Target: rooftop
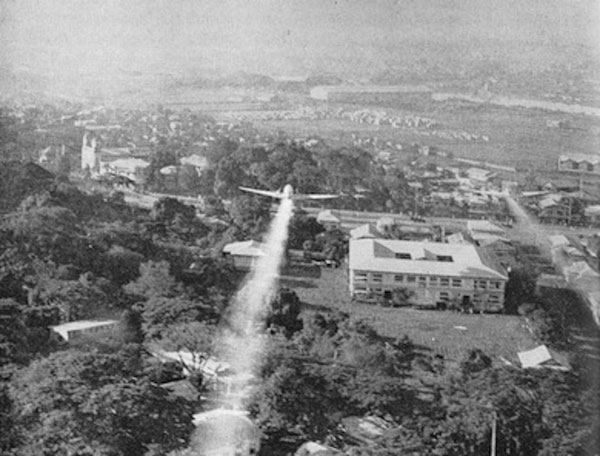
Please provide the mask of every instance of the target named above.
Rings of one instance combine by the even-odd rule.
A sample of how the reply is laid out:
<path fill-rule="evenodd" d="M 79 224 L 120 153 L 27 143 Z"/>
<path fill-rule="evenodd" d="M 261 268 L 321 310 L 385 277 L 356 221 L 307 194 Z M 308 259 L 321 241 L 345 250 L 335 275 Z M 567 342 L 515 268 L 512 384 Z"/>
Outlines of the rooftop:
<path fill-rule="evenodd" d="M 228 254 L 234 255 L 251 256 L 264 256 L 263 245 L 259 242 L 252 240 L 244 241 L 230 243 L 224 246 L 222 252 Z"/>
<path fill-rule="evenodd" d="M 99 321 L 85 320 L 77 320 L 79 321 L 74 321 L 52 326 L 50 328 L 56 331 L 64 331 L 69 332 L 74 331 L 78 331 L 100 326 L 107 326 L 115 324 L 119 321 L 115 320 L 103 320 Z"/>
<path fill-rule="evenodd" d="M 359 239 L 350 241 L 350 255 L 349 262 L 350 268 L 356 270 L 443 276 L 454 277 L 471 277 L 507 280 L 507 274 L 498 266 L 489 257 L 472 245 L 388 240 Z"/>
<path fill-rule="evenodd" d="M 559 157 L 559 162 L 561 162 L 569 160 L 580 163 L 582 162 L 586 162 L 594 164 L 600 164 L 600 154 L 587 154 L 573 153 L 571 154 L 564 154 Z"/>

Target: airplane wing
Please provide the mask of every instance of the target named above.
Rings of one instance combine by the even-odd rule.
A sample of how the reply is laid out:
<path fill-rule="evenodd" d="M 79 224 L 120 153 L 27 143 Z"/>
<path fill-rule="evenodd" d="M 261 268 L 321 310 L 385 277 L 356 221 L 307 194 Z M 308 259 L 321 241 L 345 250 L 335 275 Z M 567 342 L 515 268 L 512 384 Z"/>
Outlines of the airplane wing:
<path fill-rule="evenodd" d="M 311 199 L 315 200 L 332 199 L 340 197 L 340 195 L 336 194 L 294 194 L 293 197 L 294 200 L 304 200 Z"/>
<path fill-rule="evenodd" d="M 281 193 L 276 191 L 272 191 L 253 189 L 251 188 L 241 187 L 242 186 L 238 187 L 240 190 L 260 195 L 265 196 L 282 199 L 282 197 Z"/>

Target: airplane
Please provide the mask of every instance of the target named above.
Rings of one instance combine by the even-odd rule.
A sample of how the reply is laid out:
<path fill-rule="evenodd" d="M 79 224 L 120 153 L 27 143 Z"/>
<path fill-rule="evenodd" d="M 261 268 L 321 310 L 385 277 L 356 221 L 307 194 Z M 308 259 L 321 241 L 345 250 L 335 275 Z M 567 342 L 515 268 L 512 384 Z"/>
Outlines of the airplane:
<path fill-rule="evenodd" d="M 283 187 L 283 190 L 275 191 L 271 191 L 255 189 L 244 187 L 239 187 L 240 190 L 251 193 L 283 200 L 289 199 L 293 201 L 314 199 L 315 200 L 330 199 L 337 198 L 341 195 L 331 194 L 299 194 L 294 192 L 292 185 L 288 184 Z"/>

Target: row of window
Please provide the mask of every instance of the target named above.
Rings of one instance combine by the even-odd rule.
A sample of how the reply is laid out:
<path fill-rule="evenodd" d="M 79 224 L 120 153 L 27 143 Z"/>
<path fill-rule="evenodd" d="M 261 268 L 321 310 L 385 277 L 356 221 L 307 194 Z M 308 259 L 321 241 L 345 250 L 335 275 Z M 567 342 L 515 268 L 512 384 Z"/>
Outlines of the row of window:
<path fill-rule="evenodd" d="M 389 290 L 385 290 L 381 288 L 372 288 L 370 289 L 365 286 L 357 286 L 354 290 L 355 293 L 364 293 L 371 292 L 378 295 L 382 295 L 386 291 L 392 292 Z M 449 302 L 450 300 L 450 293 L 442 291 L 438 293 L 438 301 Z M 496 294 L 488 294 L 487 297 L 487 302 L 492 304 L 500 302 L 500 295 Z M 473 302 L 476 303 L 482 302 L 480 297 L 473 297 Z"/>
<path fill-rule="evenodd" d="M 395 282 L 403 282 L 411 284 L 418 284 L 421 286 L 432 285 L 430 286 L 453 287 L 462 287 L 463 283 L 462 279 L 445 277 L 431 276 L 422 276 L 397 274 L 393 276 Z M 501 289 L 501 282 L 497 281 L 475 280 L 475 287 L 481 289 Z M 356 282 L 367 281 L 367 273 L 361 272 L 362 273 L 357 272 L 354 276 Z M 379 273 L 373 273 L 371 277 L 372 282 L 381 283 L 383 280 L 383 274 Z"/>

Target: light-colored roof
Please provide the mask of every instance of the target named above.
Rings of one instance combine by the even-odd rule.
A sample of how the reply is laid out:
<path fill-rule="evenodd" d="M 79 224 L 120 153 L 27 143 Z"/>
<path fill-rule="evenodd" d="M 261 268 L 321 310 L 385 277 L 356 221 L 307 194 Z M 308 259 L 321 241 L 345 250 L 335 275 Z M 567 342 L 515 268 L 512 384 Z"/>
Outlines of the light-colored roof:
<path fill-rule="evenodd" d="M 446 239 L 447 243 L 452 244 L 470 244 L 470 242 L 464 238 L 464 237 L 463 233 L 459 232 L 458 232 L 447 236 Z"/>
<path fill-rule="evenodd" d="M 317 220 L 319 222 L 336 222 L 334 223 L 340 222 L 340 219 L 333 214 L 331 210 L 324 210 L 318 213 Z"/>
<path fill-rule="evenodd" d="M 565 360 L 561 361 L 556 359 L 545 345 L 541 345 L 533 349 L 520 352 L 517 353 L 518 357 L 521 364 L 522 368 L 548 368 L 565 371 L 570 369 L 565 364 Z"/>
<path fill-rule="evenodd" d="M 518 357 L 521 364 L 523 368 L 537 367 L 546 362 L 552 360 L 552 356 L 545 345 L 541 345 L 533 349 L 521 352 L 518 352 Z"/>
<path fill-rule="evenodd" d="M 193 166 L 200 168 L 204 168 L 208 167 L 208 161 L 205 157 L 195 154 L 186 157 L 182 157 L 180 160 L 181 164 L 185 164 Z"/>
<path fill-rule="evenodd" d="M 142 159 L 136 158 L 125 158 L 121 159 L 118 159 L 111 162 L 111 167 L 116 168 L 134 170 L 140 168 L 145 168 L 151 164 L 147 161 Z"/>
<path fill-rule="evenodd" d="M 468 169 L 467 169 L 466 173 L 469 178 L 479 180 L 487 180 L 496 174 L 492 171 L 480 168 L 477 168 L 473 167 Z"/>
<path fill-rule="evenodd" d="M 350 231 L 350 237 L 353 239 L 371 238 L 375 238 L 380 237 L 379 233 L 376 230 L 372 225 L 367 223 L 356 228 Z"/>
<path fill-rule="evenodd" d="M 65 331 L 69 332 L 74 331 L 78 331 L 101 326 L 107 326 L 116 324 L 119 321 L 115 320 L 103 320 L 99 321 L 85 320 L 79 320 L 56 325 L 49 327 L 56 331 Z"/>
<path fill-rule="evenodd" d="M 160 173 L 164 175 L 173 175 L 177 173 L 178 169 L 178 167 L 174 165 L 168 165 L 170 166 L 166 166 L 160 169 Z"/>
<path fill-rule="evenodd" d="M 549 242 L 550 242 L 552 247 L 556 247 L 569 245 L 571 243 L 570 242 L 566 236 L 559 234 L 557 235 L 549 235 L 548 238 Z"/>
<path fill-rule="evenodd" d="M 559 162 L 570 160 L 578 163 L 587 162 L 593 164 L 600 164 L 600 154 L 586 154 L 574 153 L 572 154 L 564 154 L 559 157 Z"/>
<path fill-rule="evenodd" d="M 265 254 L 263 250 L 264 249 L 264 245 L 256 241 L 252 240 L 236 242 L 225 245 L 223 249 L 223 253 L 228 253 L 232 255 L 245 256 L 264 256 Z"/>
<path fill-rule="evenodd" d="M 473 233 L 476 232 L 491 233 L 500 235 L 505 233 L 505 230 L 498 226 L 486 220 L 469 220 L 467 223 L 467 229 Z"/>
<path fill-rule="evenodd" d="M 84 320 L 79 320 L 58 325 L 50 326 L 50 329 L 62 336 L 64 340 L 68 341 L 70 333 L 77 332 L 84 332 L 92 328 L 103 327 L 107 327 L 112 326 L 117 324 L 119 322 L 116 320 L 104 320 L 100 321 Z"/>
<path fill-rule="evenodd" d="M 593 216 L 600 215 L 600 205 L 592 205 L 594 206 L 589 206 L 584 209 L 584 214 L 587 216 Z"/>
<path fill-rule="evenodd" d="M 350 241 L 349 267 L 354 270 L 439 276 L 489 278 L 503 280 L 507 280 L 506 274 L 500 272 L 487 262 L 487 258 L 474 247 L 476 246 L 461 244 L 448 244 L 429 242 L 418 242 L 410 241 L 361 239 Z M 409 253 L 412 259 L 399 259 L 395 257 L 396 253 Z M 436 256 L 451 256 L 453 262 L 437 261 Z"/>
<path fill-rule="evenodd" d="M 551 194 L 544 197 L 541 201 L 540 199 L 539 205 L 540 209 L 544 209 L 559 204 L 560 202 L 563 198 L 563 196 L 559 194 Z"/>

